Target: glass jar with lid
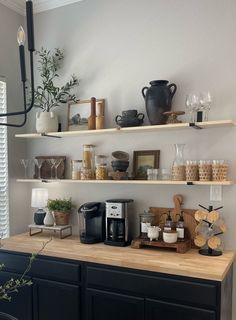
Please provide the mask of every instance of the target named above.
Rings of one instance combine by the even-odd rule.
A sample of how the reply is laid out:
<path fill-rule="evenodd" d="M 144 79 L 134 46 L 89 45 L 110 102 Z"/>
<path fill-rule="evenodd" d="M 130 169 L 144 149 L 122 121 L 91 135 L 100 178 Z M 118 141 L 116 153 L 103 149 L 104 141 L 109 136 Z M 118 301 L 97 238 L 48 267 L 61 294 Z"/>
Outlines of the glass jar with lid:
<path fill-rule="evenodd" d="M 94 179 L 94 150 L 95 146 L 93 145 L 85 144 L 87 145 L 83 145 L 83 167 L 81 173 L 81 179 L 84 180 L 89 180 Z"/>
<path fill-rule="evenodd" d="M 144 213 L 141 213 L 140 216 L 140 238 L 147 238 L 148 231 L 148 227 L 152 225 L 153 225 L 155 216 L 153 213 L 144 211 Z"/>
<path fill-rule="evenodd" d="M 96 155 L 95 158 L 96 171 L 95 172 L 96 180 L 106 180 L 108 176 L 107 163 L 107 156 L 105 155 Z"/>
<path fill-rule="evenodd" d="M 82 165 L 82 160 L 71 160 L 71 179 L 76 180 L 80 180 L 81 171 Z"/>

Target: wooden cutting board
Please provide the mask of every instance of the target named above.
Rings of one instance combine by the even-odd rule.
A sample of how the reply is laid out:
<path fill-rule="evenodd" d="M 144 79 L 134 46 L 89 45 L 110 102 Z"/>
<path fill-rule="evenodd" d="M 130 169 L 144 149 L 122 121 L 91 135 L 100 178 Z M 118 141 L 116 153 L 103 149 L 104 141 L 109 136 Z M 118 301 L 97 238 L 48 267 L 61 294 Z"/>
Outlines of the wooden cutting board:
<path fill-rule="evenodd" d="M 195 219 L 194 215 L 197 209 L 187 209 L 183 207 L 182 208 L 183 202 L 183 196 L 179 194 L 177 194 L 173 196 L 174 208 L 170 208 L 152 207 L 149 208 L 149 211 L 155 214 L 155 225 L 158 225 L 163 229 L 167 215 L 168 211 L 170 211 L 173 222 L 177 223 L 179 216 L 178 216 L 182 211 L 184 212 L 183 216 L 186 229 L 186 237 L 191 240 L 191 246 L 195 248 L 196 247 L 194 244 L 195 230 L 198 223 Z"/>

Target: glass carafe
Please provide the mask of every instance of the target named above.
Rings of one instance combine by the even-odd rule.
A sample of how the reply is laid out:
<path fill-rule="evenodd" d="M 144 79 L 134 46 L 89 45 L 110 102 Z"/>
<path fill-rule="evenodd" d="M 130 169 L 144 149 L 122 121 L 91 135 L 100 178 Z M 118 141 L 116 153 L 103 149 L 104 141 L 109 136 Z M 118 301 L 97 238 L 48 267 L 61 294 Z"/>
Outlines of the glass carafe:
<path fill-rule="evenodd" d="M 177 181 L 184 181 L 186 180 L 185 167 L 185 163 L 183 155 L 185 144 L 175 144 L 175 157 L 172 168 L 172 180 Z"/>

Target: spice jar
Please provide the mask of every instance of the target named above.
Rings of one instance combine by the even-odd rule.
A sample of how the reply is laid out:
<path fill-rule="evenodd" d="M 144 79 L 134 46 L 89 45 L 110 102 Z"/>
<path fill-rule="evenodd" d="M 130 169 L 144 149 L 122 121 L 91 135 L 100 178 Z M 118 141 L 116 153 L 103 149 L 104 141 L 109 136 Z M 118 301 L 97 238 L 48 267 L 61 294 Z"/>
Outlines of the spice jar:
<path fill-rule="evenodd" d="M 95 155 L 96 172 L 95 170 L 96 180 L 106 180 L 108 176 L 107 163 L 107 156 L 103 155 L 97 155 L 96 157 Z"/>
<path fill-rule="evenodd" d="M 147 212 L 145 212 L 140 214 L 140 238 L 147 238 L 148 232 L 148 227 L 149 227 L 154 223 L 154 219 L 155 215 L 153 213 Z"/>
<path fill-rule="evenodd" d="M 71 179 L 76 180 L 80 180 L 81 171 L 82 165 L 82 160 L 71 160 Z"/>

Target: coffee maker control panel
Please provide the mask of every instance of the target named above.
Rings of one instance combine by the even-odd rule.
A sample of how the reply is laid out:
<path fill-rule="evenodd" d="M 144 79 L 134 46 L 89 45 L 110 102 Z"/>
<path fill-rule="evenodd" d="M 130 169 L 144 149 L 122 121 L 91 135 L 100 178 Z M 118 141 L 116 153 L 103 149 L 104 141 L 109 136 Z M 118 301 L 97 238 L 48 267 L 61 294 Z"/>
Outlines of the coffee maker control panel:
<path fill-rule="evenodd" d="M 106 203 L 106 217 L 109 218 L 115 218 L 120 219 L 125 218 L 125 211 L 123 207 L 124 207 L 124 203 Z"/>

